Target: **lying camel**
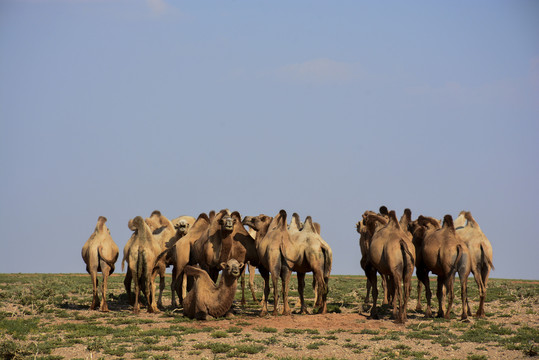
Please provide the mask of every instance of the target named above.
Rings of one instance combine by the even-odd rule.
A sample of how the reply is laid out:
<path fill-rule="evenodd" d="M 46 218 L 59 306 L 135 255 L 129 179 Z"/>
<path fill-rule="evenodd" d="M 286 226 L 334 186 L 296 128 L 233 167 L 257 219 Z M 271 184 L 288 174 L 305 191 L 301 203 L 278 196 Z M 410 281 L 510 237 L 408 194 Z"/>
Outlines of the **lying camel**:
<path fill-rule="evenodd" d="M 90 308 L 92 311 L 96 308 L 99 302 L 97 273 L 101 271 L 103 275 L 102 296 L 100 306 L 100 310 L 104 312 L 108 312 L 108 308 L 106 300 L 108 276 L 114 272 L 115 264 L 119 254 L 118 246 L 114 243 L 109 230 L 105 224 L 107 219 L 101 215 L 98 219 L 97 224 L 93 233 L 83 246 L 81 253 L 83 259 L 86 265 L 86 271 L 90 274 L 93 286 L 93 299 Z"/>
<path fill-rule="evenodd" d="M 288 301 L 289 282 L 292 271 L 293 263 L 293 254 L 288 254 L 292 248 L 286 220 L 286 211 L 282 210 L 273 218 L 262 214 L 256 217 L 246 216 L 242 223 L 257 231 L 256 245 L 260 263 L 259 270 L 264 280 L 264 294 L 260 316 L 264 316 L 268 314 L 267 307 L 268 297 L 270 292 L 269 279 L 270 275 L 272 280 L 274 295 L 274 304 L 273 315 L 278 315 L 278 302 L 279 298 L 278 287 L 278 279 L 280 276 L 282 283 L 283 305 L 283 315 L 290 315 L 291 311 Z"/>
<path fill-rule="evenodd" d="M 476 315 L 478 317 L 485 317 L 484 304 L 486 298 L 487 286 L 490 270 L 494 268 L 492 260 L 492 247 L 490 242 L 484 234 L 470 212 L 466 211 L 461 211 L 455 222 L 456 232 L 468 247 L 472 260 L 472 272 L 478 286 L 480 299 L 479 306 Z"/>
<path fill-rule="evenodd" d="M 147 223 L 139 215 L 133 219 L 131 224 L 136 230 L 134 238 L 128 252 L 128 263 L 129 269 L 135 281 L 135 291 L 134 313 L 139 313 L 140 309 L 139 298 L 141 289 L 146 297 L 148 304 L 148 312 L 159 312 L 155 299 L 154 271 L 156 264 L 157 258 L 161 252 L 161 245 L 158 240 L 154 237 Z"/>
<path fill-rule="evenodd" d="M 425 286 L 427 301 L 426 317 L 432 317 L 431 304 L 432 294 L 430 288 L 428 272 L 432 272 L 438 276 L 437 295 L 439 307 L 437 316 L 449 319 L 454 296 L 454 283 L 456 271 L 458 272 L 461 284 L 462 310 L 461 319 L 465 320 L 470 312 L 467 299 L 467 279 L 471 270 L 471 258 L 467 246 L 456 233 L 451 215 L 445 215 L 442 229 L 432 230 L 428 231 L 425 226 L 419 226 L 414 231 L 414 243 L 418 246 L 417 253 L 416 273 L 419 281 Z M 444 312 L 444 304 L 447 291 L 448 303 L 447 308 Z M 420 225 L 424 222 L 421 216 L 418 220 Z"/>
<path fill-rule="evenodd" d="M 185 298 L 183 304 L 184 304 L 183 311 L 184 315 L 192 319 L 206 320 L 223 316 L 228 313 L 232 305 L 234 299 L 237 286 L 237 279 L 241 274 L 244 264 L 234 259 L 230 259 L 228 262 L 221 264 L 223 271 L 222 277 L 217 285 L 215 284 L 206 271 L 189 265 L 185 267 L 185 272 L 188 276 L 192 276 L 196 279 L 194 285 Z"/>
<path fill-rule="evenodd" d="M 373 305 L 371 311 L 371 318 L 378 318 L 377 308 L 376 303 L 378 294 L 376 273 L 378 272 L 383 275 L 388 275 L 391 282 L 391 288 L 394 292 L 395 299 L 393 302 L 393 317 L 400 323 L 405 323 L 407 316 L 407 305 L 409 297 L 411 283 L 411 279 L 414 268 L 415 258 L 415 250 L 410 240 L 401 228 L 397 219 L 394 211 L 389 211 L 389 222 L 383 227 L 372 223 L 383 222 L 380 215 L 367 215 L 367 227 L 372 226 L 377 226 L 377 230 L 373 234 L 369 249 L 366 274 L 372 286 Z M 403 292 L 400 288 L 401 280 L 403 284 Z M 397 312 L 397 299 L 399 307 Z"/>
<path fill-rule="evenodd" d="M 292 247 L 288 253 L 294 252 L 294 258 L 292 270 L 297 272 L 298 282 L 298 289 L 301 307 L 300 313 L 304 314 L 308 314 L 304 299 L 305 277 L 306 272 L 313 272 L 313 281 L 315 292 L 315 308 L 317 308 L 319 313 L 323 314 L 327 313 L 327 297 L 329 276 L 331 271 L 332 261 L 332 251 L 328 244 L 321 238 L 319 225 L 317 230 L 310 216 L 306 218 L 304 223 L 301 223 L 298 213 L 294 213 L 288 230 Z"/>

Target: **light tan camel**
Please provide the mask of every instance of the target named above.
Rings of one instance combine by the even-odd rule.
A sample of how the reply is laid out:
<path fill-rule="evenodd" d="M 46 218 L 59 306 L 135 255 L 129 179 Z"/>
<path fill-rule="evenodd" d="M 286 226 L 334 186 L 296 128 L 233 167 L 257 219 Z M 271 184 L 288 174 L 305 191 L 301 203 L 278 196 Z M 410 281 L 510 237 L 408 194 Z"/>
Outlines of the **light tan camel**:
<path fill-rule="evenodd" d="M 369 255 L 367 263 L 367 276 L 372 285 L 372 289 L 373 305 L 371 311 L 371 318 L 378 318 L 377 308 L 376 304 L 378 295 L 376 273 L 389 276 L 395 296 L 393 303 L 393 317 L 400 323 L 404 323 L 407 318 L 407 305 L 409 297 L 412 273 L 413 273 L 415 260 L 415 250 L 410 240 L 407 236 L 401 229 L 394 211 L 390 211 L 388 223 L 374 232 L 369 249 Z M 367 227 L 369 227 L 372 220 L 378 222 L 379 215 L 367 215 Z M 401 280 L 403 284 L 403 292 L 400 288 Z M 398 301 L 398 312 L 397 309 L 397 299 Z"/>
<path fill-rule="evenodd" d="M 289 282 L 292 270 L 294 259 L 294 254 L 287 254 L 293 249 L 287 228 L 286 215 L 286 211 L 282 210 L 273 218 L 262 214 L 256 217 L 246 216 L 242 223 L 257 231 L 257 237 L 256 242 L 260 265 L 258 268 L 264 280 L 264 294 L 260 316 L 264 316 L 268 314 L 267 304 L 270 290 L 269 281 L 270 274 L 272 280 L 274 296 L 274 304 L 273 315 L 278 315 L 278 303 L 279 299 L 278 284 L 278 280 L 280 276 L 282 282 L 283 306 L 283 315 L 290 315 L 291 311 L 288 301 Z"/>
<path fill-rule="evenodd" d="M 332 265 L 332 251 L 328 244 L 323 240 L 313 223 L 312 218 L 308 216 L 302 226 L 298 213 L 293 213 L 290 225 L 288 229 L 290 237 L 290 241 L 296 252 L 295 259 L 293 263 L 292 270 L 297 272 L 299 297 L 301 306 L 300 313 L 304 314 L 308 313 L 304 300 L 305 274 L 308 272 L 313 272 L 313 286 L 315 290 L 315 303 L 314 307 L 318 309 L 318 313 L 327 314 L 327 303 L 328 283 Z"/>
<path fill-rule="evenodd" d="M 491 269 L 494 269 L 492 258 L 493 254 L 491 243 L 482 231 L 470 212 L 466 211 L 461 211 L 455 222 L 456 232 L 468 247 L 472 260 L 472 268 L 471 270 L 474 275 L 475 280 L 478 286 L 480 299 L 479 306 L 476 315 L 478 317 L 485 317 L 484 303 L 486 298 L 488 280 Z"/>
<path fill-rule="evenodd" d="M 205 320 L 223 316 L 228 313 L 232 305 L 234 299 L 237 286 L 237 279 L 241 274 L 244 264 L 234 259 L 230 259 L 225 263 L 220 264 L 223 270 L 222 277 L 217 285 L 215 284 L 206 271 L 189 265 L 185 267 L 185 271 L 186 275 L 195 277 L 195 281 L 194 285 L 185 298 L 183 303 L 184 305 L 183 312 L 185 316 L 201 320 Z"/>
<path fill-rule="evenodd" d="M 93 233 L 83 246 L 81 253 L 83 259 L 86 265 L 86 271 L 90 274 L 93 287 L 93 297 L 90 309 L 94 310 L 97 306 L 99 302 L 97 272 L 103 272 L 102 296 L 100 306 L 100 310 L 104 312 L 108 311 L 106 299 L 108 276 L 114 272 L 115 264 L 119 254 L 118 246 L 114 242 L 110 234 L 109 230 L 105 224 L 107 219 L 100 215 Z"/>
<path fill-rule="evenodd" d="M 185 298 L 187 291 L 184 271 L 190 260 L 192 248 L 195 242 L 207 234 L 210 223 L 210 217 L 205 213 L 201 213 L 187 234 L 179 239 L 167 253 L 166 255 L 167 261 L 173 265 L 171 290 L 172 294 L 172 306 L 176 308 L 177 304 L 174 296 L 177 294 L 179 299 L 180 304 L 183 304 L 183 299 Z"/>
<path fill-rule="evenodd" d="M 419 245 L 417 253 L 416 272 L 419 281 L 421 281 L 425 287 L 427 300 L 427 309 L 425 314 L 428 318 L 432 316 L 431 305 L 432 294 L 430 288 L 428 273 L 432 271 L 434 274 L 438 275 L 437 286 L 437 295 L 439 307 L 437 316 L 449 319 L 454 296 L 454 284 L 456 272 L 458 271 L 461 285 L 462 308 L 461 319 L 464 320 L 468 318 L 469 308 L 467 298 L 467 279 L 471 270 L 471 258 L 467 246 L 456 233 L 451 215 L 445 215 L 442 228 L 437 230 L 427 232 L 426 227 L 422 226 L 414 230 L 414 242 Z M 444 312 L 444 305 L 446 293 L 447 293 L 448 301 L 447 309 Z M 419 222 L 421 225 L 421 218 Z"/>
<path fill-rule="evenodd" d="M 128 266 L 135 282 L 135 291 L 134 313 L 139 313 L 140 309 L 139 298 L 141 289 L 145 295 L 148 303 L 148 312 L 159 312 L 155 299 L 154 270 L 157 258 L 161 252 L 161 245 L 158 240 L 154 237 L 147 223 L 139 215 L 132 220 L 132 226 L 136 229 L 136 233 L 128 252 Z"/>
<path fill-rule="evenodd" d="M 256 272 L 256 267 L 249 262 L 248 261 L 247 266 L 249 273 L 249 277 L 248 282 L 253 301 L 257 303 L 257 299 L 255 291 L 255 283 L 254 283 Z M 242 298 L 241 303 L 242 305 L 246 304 L 245 295 L 245 269 L 242 273 L 241 278 Z M 247 230 L 250 236 L 254 239 L 256 239 L 256 232 L 253 228 L 248 228 Z M 255 244 L 255 252 L 256 250 L 256 242 Z"/>

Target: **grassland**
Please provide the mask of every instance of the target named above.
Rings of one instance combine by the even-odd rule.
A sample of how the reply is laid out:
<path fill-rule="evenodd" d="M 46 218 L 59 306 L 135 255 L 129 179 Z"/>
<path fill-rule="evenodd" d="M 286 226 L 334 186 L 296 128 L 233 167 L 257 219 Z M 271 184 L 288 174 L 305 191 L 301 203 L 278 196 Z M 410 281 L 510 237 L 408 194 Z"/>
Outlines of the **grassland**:
<path fill-rule="evenodd" d="M 429 319 L 414 311 L 417 296 L 414 289 L 409 307 L 409 321 L 404 325 L 398 325 L 389 319 L 390 309 L 382 306 L 382 320 L 367 319 L 368 308 L 363 305 L 365 293 L 365 278 L 361 276 L 331 276 L 328 315 L 297 315 L 259 318 L 259 304 L 250 299 L 244 308 L 239 305 L 241 291 L 237 291 L 236 316 L 232 318 L 200 322 L 185 318 L 179 311 L 166 306 L 159 314 L 149 314 L 144 311 L 138 316 L 134 315 L 123 288 L 123 274 L 112 276 L 109 285 L 109 313 L 90 311 L 91 287 L 89 276 L 84 274 L 0 274 L 0 359 L 223 359 L 237 358 L 258 359 L 390 359 L 520 359 L 536 356 L 539 348 L 539 282 L 491 279 L 486 304 L 487 318 L 462 322 L 457 319 L 461 306 L 457 290 L 452 320 Z M 473 305 L 477 305 L 477 289 L 472 279 L 469 283 L 469 295 Z M 295 279 L 291 286 L 291 305 L 299 307 Z M 257 294 L 260 299 L 262 286 L 261 278 L 256 276 Z M 312 307 L 313 293 L 309 285 L 306 296 Z M 165 305 L 170 304 L 170 292 L 167 288 L 164 297 Z"/>

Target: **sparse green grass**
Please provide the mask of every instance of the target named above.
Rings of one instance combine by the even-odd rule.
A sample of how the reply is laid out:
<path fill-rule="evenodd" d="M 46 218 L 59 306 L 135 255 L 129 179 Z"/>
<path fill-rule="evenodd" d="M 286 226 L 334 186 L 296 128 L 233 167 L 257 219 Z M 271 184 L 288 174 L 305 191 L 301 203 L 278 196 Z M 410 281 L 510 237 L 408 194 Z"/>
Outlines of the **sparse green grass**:
<path fill-rule="evenodd" d="M 83 347 L 93 358 L 150 358 L 169 359 L 181 354 L 220 359 L 235 358 L 309 359 L 311 355 L 336 346 L 347 353 L 346 359 L 369 355 L 371 359 L 394 358 L 427 359 L 448 358 L 453 351 L 461 351 L 461 343 L 474 343 L 477 351 L 513 351 L 525 357 L 537 355 L 539 340 L 538 330 L 522 318 L 515 320 L 516 316 L 525 314 L 529 317 L 538 314 L 539 285 L 533 282 L 490 279 L 486 305 L 487 319 L 470 318 L 470 322 L 458 322 L 460 311 L 459 285 L 456 294 L 452 320 L 428 319 L 410 309 L 411 320 L 399 330 L 388 326 L 391 308 L 379 306 L 383 324 L 377 327 L 368 326 L 372 321 L 361 316 L 351 320 L 355 330 L 294 327 L 292 323 L 285 329 L 258 325 L 258 303 L 249 300 L 244 311 L 237 305 L 240 315 L 223 327 L 220 322 L 211 321 L 203 323 L 186 318 L 179 312 L 166 307 L 160 314 L 147 315 L 145 309 L 141 309 L 141 316 L 134 315 L 123 289 L 123 275 L 111 277 L 109 283 L 109 313 L 87 311 L 91 301 L 91 287 L 89 276 L 32 274 L 0 274 L 0 358 L 26 358 L 49 359 L 60 358 L 54 350 L 76 346 Z M 337 276 L 330 279 L 329 307 L 355 313 L 361 308 L 365 292 L 365 277 Z M 419 351 L 414 345 L 443 346 L 444 355 Z M 288 348 L 292 357 L 279 358 L 271 351 L 276 347 Z M 472 308 L 477 305 L 477 288 L 471 280 L 469 285 Z M 308 303 L 312 304 L 311 278 L 306 278 Z M 464 354 L 460 357 L 475 360 L 486 358 L 481 354 Z M 374 352 L 366 352 L 377 342 L 388 342 Z M 293 276 L 291 297 L 297 296 L 297 285 Z M 256 280 L 260 298 L 262 286 L 259 275 Z M 170 298 L 170 290 L 166 289 L 164 297 L 165 304 Z M 433 298 L 433 310 L 436 311 L 436 302 Z M 417 295 L 412 291 L 412 299 Z"/>

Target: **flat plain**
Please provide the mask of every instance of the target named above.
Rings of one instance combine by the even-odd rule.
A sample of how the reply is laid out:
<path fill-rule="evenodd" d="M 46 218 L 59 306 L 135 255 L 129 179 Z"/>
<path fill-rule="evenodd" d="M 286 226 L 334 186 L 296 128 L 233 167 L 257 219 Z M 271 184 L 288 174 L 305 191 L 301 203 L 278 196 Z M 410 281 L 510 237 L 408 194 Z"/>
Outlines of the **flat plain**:
<path fill-rule="evenodd" d="M 408 309 L 408 321 L 404 324 L 397 324 L 390 318 L 391 310 L 387 305 L 381 307 L 381 320 L 368 319 L 369 308 L 363 304 L 366 291 L 366 277 L 337 275 L 330 278 L 328 314 L 319 314 L 258 317 L 259 303 L 251 298 L 250 292 L 246 289 L 247 304 L 241 307 L 241 287 L 237 291 L 233 318 L 204 321 L 191 320 L 183 316 L 181 310 L 170 307 L 170 288 L 166 289 L 163 299 L 164 307 L 159 314 L 149 314 L 143 308 L 139 315 L 135 315 L 125 293 L 122 274 L 114 274 L 109 281 L 108 300 L 110 312 L 89 311 L 91 300 L 91 282 L 88 274 L 0 274 L 0 359 L 232 359 L 236 358 L 289 360 L 328 359 L 519 359 L 536 357 L 539 350 L 539 281 L 490 279 L 486 305 L 486 319 L 471 318 L 464 322 L 459 319 L 461 307 L 458 278 L 455 285 L 456 293 L 451 319 L 425 318 L 424 313 L 415 311 L 417 298 L 415 277 L 412 284 L 412 294 Z M 477 288 L 471 276 L 468 282 L 469 297 L 474 312 L 477 307 Z M 290 294 L 290 304 L 297 311 L 299 307 L 297 284 L 293 276 Z M 314 296 L 310 284 L 313 278 L 307 277 L 306 297 L 311 310 Z M 262 279 L 258 274 L 255 281 L 258 301 L 262 294 Z M 431 287 L 435 293 L 436 279 L 431 277 Z M 437 309 L 437 300 L 433 297 L 433 309 Z M 170 275 L 166 275 L 167 288 L 170 284 Z M 271 293 L 269 311 L 273 309 Z"/>

